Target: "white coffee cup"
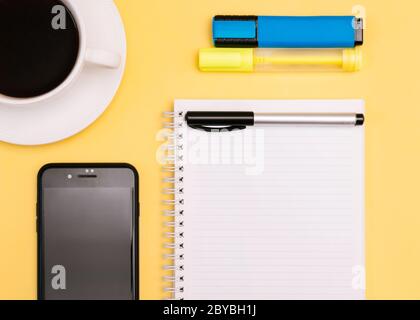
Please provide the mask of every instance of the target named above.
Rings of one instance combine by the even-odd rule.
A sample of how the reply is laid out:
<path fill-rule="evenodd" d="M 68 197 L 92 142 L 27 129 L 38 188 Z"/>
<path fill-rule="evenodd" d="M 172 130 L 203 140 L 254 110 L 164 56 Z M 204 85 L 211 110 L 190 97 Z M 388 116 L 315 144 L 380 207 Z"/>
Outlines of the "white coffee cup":
<path fill-rule="evenodd" d="M 59 94 L 77 80 L 78 77 L 86 64 L 92 64 L 102 68 L 116 69 L 120 67 L 121 63 L 121 58 L 120 54 L 100 49 L 91 48 L 87 46 L 86 31 L 80 6 L 77 1 L 69 0 L 61 0 L 71 12 L 78 28 L 79 36 L 79 50 L 76 62 L 71 72 L 63 82 L 56 88 L 44 94 L 38 96 L 26 98 L 19 98 L 11 97 L 1 94 L 0 95 L 0 104 L 11 105 L 30 105 L 53 97 Z M 103 0 L 95 0 L 99 2 Z"/>

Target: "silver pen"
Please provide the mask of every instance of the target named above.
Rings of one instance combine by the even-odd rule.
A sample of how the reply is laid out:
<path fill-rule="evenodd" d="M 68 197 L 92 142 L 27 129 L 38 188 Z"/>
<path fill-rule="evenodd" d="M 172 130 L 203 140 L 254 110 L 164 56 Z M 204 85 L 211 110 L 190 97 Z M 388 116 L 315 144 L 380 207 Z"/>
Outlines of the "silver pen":
<path fill-rule="evenodd" d="M 192 111 L 186 113 L 185 119 L 188 125 L 193 128 L 208 131 L 229 131 L 243 129 L 249 126 L 264 126 L 287 125 L 331 125 L 335 126 L 339 125 L 356 126 L 360 126 L 364 124 L 364 115 L 359 113 L 264 113 L 224 111 L 226 112 L 208 111 Z"/>

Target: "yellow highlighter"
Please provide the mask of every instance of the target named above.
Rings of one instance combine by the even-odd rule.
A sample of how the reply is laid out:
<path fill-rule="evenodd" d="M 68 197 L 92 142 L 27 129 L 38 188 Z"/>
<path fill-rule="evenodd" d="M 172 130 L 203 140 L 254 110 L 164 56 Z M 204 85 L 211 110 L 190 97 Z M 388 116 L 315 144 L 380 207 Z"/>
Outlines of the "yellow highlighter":
<path fill-rule="evenodd" d="M 294 71 L 339 71 L 352 72 L 361 70 L 362 60 L 362 54 L 360 46 L 355 48 L 341 49 L 275 49 L 231 48 L 215 48 L 201 49 L 199 53 L 199 67 L 201 71 L 208 72 L 234 72 L 275 71 L 279 72 Z"/>

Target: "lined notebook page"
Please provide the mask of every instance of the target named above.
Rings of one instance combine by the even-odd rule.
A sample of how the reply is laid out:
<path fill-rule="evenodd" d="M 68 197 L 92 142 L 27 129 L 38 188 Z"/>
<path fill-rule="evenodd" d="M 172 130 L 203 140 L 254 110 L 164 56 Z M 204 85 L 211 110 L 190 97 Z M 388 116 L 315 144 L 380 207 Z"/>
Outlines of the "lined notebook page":
<path fill-rule="evenodd" d="M 301 113 L 344 112 L 364 113 L 363 101 L 177 101 L 175 107 L 177 134 L 176 188 L 179 192 L 177 196 L 176 239 L 176 299 L 364 299 L 364 126 L 297 126 L 251 127 L 241 131 L 217 133 L 208 133 L 187 128 L 182 118 L 186 111 L 210 110 Z"/>

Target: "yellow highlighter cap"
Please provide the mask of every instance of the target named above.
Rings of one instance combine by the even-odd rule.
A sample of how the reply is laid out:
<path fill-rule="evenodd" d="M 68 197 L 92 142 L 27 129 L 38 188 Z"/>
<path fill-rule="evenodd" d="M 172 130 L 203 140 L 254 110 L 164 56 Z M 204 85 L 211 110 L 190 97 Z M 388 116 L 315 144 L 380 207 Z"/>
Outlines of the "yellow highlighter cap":
<path fill-rule="evenodd" d="M 343 52 L 343 62 L 342 67 L 344 71 L 351 72 L 358 71 L 361 69 L 363 60 L 362 51 L 360 47 L 355 47 L 357 48 L 348 49 L 344 49 Z"/>
<path fill-rule="evenodd" d="M 206 49 L 201 49 L 199 52 L 199 67 L 201 71 L 208 72 L 251 72 L 254 70 L 253 49 L 247 48 L 210 48 Z"/>

